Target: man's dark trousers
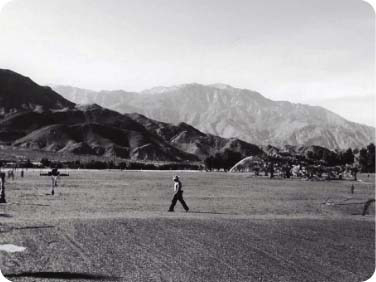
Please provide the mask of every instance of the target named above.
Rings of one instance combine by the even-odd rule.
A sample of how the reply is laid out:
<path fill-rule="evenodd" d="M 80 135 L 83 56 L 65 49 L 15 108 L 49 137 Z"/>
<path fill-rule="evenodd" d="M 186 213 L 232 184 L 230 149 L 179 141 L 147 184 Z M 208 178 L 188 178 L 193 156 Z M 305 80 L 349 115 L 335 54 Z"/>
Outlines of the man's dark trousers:
<path fill-rule="evenodd" d="M 189 209 L 185 202 L 183 198 L 183 191 L 179 191 L 177 192 L 176 192 L 172 200 L 171 207 L 170 205 L 169 211 L 174 211 L 174 208 L 178 200 L 180 201 L 183 207 L 187 212 Z"/>

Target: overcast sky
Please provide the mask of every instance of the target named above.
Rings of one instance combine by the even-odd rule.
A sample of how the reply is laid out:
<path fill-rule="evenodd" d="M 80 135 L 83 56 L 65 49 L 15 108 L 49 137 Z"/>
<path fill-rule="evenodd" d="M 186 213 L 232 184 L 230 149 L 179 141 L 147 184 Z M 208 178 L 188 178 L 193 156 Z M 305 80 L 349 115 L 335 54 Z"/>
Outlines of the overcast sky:
<path fill-rule="evenodd" d="M 156 86 L 168 86 L 177 84 L 195 82 L 204 84 L 225 83 L 236 87 L 252 89 L 271 99 L 320 105 L 332 110 L 353 121 L 374 125 L 374 80 L 375 16 L 372 7 L 360 0 L 203 0 L 12 0 L 4 6 L 0 14 L 0 68 L 8 68 L 29 76 L 39 84 L 62 84 L 97 90 L 106 89 L 121 89 L 129 91 L 138 91 Z"/>

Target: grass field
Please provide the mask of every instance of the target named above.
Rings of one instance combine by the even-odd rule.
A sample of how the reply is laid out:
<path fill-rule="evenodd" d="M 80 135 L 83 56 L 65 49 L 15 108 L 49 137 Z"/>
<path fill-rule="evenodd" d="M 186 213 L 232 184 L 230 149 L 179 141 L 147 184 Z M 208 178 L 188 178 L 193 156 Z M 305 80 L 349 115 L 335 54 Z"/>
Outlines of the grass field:
<path fill-rule="evenodd" d="M 362 216 L 363 202 L 376 196 L 374 176 L 360 175 L 360 181 L 310 181 L 257 178 L 242 174 L 191 172 L 178 172 L 182 179 L 185 199 L 191 210 L 187 214 L 178 203 L 174 213 L 167 212 L 172 196 L 172 176 L 177 172 L 95 171 L 69 171 L 70 177 L 61 177 L 54 196 L 50 195 L 50 178 L 39 176 L 39 170 L 25 172 L 25 178 L 17 177 L 7 183 L 6 205 L 0 205 L 0 244 L 11 244 L 26 247 L 24 252 L 14 253 L 0 252 L 0 270 L 12 281 L 220 281 L 352 281 L 365 281 L 373 274 L 375 267 L 375 213 L 373 204 L 368 215 Z M 355 194 L 349 193 L 352 183 L 355 187 Z"/>

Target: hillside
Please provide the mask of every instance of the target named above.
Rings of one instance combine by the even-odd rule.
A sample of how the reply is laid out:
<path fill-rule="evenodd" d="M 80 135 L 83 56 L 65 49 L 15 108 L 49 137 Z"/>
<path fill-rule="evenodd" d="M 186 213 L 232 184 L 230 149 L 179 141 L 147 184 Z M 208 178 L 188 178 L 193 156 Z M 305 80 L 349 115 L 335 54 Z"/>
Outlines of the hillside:
<path fill-rule="evenodd" d="M 74 104 L 53 91 L 50 87 L 42 87 L 35 83 L 29 78 L 9 70 L 0 69 L 0 116 L 4 116 L 8 114 L 23 111 L 34 111 L 55 110 L 59 110 L 65 108 L 70 108 L 74 106 Z"/>
<path fill-rule="evenodd" d="M 44 112 L 40 113 L 32 112 L 24 112 L 11 115 L 0 121 L 0 142 L 17 147 L 38 150 L 43 150 L 53 152 L 67 152 L 77 154 L 84 154 L 111 157 L 109 156 L 115 156 L 128 159 L 141 160 L 168 161 L 181 161 L 186 160 L 193 161 L 197 160 L 197 157 L 183 152 L 168 144 L 161 139 L 151 134 L 141 125 L 129 118 L 112 111 L 104 109 L 98 106 L 80 107 L 64 110 L 57 112 Z"/>
<path fill-rule="evenodd" d="M 171 124 L 165 123 L 150 119 L 142 115 L 135 113 L 126 115 L 128 116 L 141 124 L 148 130 L 154 134 L 160 137 L 171 145 L 182 151 L 198 156 L 202 160 L 211 155 L 218 153 L 222 153 L 227 149 L 228 149 L 234 152 L 239 152 L 242 157 L 264 154 L 263 152 L 257 145 L 250 144 L 235 138 L 226 139 L 218 136 L 204 133 L 185 123 L 180 123 L 176 126 Z"/>
<path fill-rule="evenodd" d="M 90 92 L 91 101 L 95 102 L 122 113 L 136 112 L 144 115 L 149 118 L 177 125 L 182 122 L 186 123 L 205 133 L 216 135 L 226 138 L 237 138 L 253 144 L 281 146 L 285 145 L 304 146 L 316 145 L 332 149 L 358 148 L 365 146 L 375 139 L 375 128 L 348 121 L 338 115 L 323 108 L 281 101 L 272 101 L 253 91 L 235 88 L 227 85 L 217 84 L 213 85 L 185 84 L 171 87 L 159 87 L 147 90 L 138 94 L 121 91 L 112 91 Z M 55 90 L 65 97 L 70 97 L 74 103 L 84 103 L 86 98 L 80 95 L 81 91 L 88 91 L 69 87 L 56 87 Z M 112 103 L 116 95 L 116 102 Z M 72 94 L 73 90 L 75 94 L 73 98 Z"/>

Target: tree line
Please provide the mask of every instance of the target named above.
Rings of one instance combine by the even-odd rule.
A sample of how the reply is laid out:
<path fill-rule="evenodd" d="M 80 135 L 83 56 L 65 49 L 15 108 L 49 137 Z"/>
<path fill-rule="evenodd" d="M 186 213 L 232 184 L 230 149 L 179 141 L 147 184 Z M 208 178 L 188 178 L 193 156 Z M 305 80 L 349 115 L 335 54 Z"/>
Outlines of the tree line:
<path fill-rule="evenodd" d="M 124 161 L 120 162 L 95 160 L 87 161 L 78 160 L 65 162 L 51 161 L 47 158 L 42 158 L 40 162 L 42 167 L 51 167 L 80 169 L 118 169 L 141 170 L 199 170 L 203 169 L 210 170 L 228 170 L 245 157 L 240 153 L 226 148 L 224 151 L 216 153 L 204 159 L 203 164 L 186 162 L 182 163 L 163 163 L 130 161 Z M 324 148 L 308 152 L 304 155 L 287 156 L 286 158 L 296 163 L 316 164 L 319 163 L 328 166 L 342 166 L 348 164 L 353 165 L 355 162 L 359 167 L 360 171 L 364 173 L 375 173 L 375 145 L 371 143 L 367 146 L 360 149 L 349 149 L 342 151 L 331 151 Z M 28 159 L 21 167 L 28 168 L 37 167 Z M 263 158 L 270 160 L 270 156 L 264 155 Z"/>
<path fill-rule="evenodd" d="M 362 148 L 359 153 L 359 163 L 361 170 L 361 172 L 374 173 L 375 171 L 375 145 L 372 143 L 365 148 Z"/>
<path fill-rule="evenodd" d="M 312 151 L 308 151 L 306 155 L 298 155 L 292 156 L 288 154 L 279 158 L 285 159 L 289 162 L 311 164 L 322 164 L 329 167 L 337 166 L 352 165 L 356 162 L 359 167 L 361 172 L 374 173 L 375 171 L 375 145 L 371 142 L 366 148 L 352 150 L 351 148 L 343 151 L 338 150 L 336 151 L 331 151 L 325 148 Z M 231 151 L 230 149 L 227 149 L 223 152 L 217 153 L 206 158 L 204 161 L 205 168 L 210 171 L 213 170 L 223 170 L 227 171 L 231 168 L 244 157 L 238 152 Z M 261 156 L 267 161 L 273 161 L 273 157 L 267 155 Z"/>
<path fill-rule="evenodd" d="M 94 160 L 88 161 L 81 161 L 61 162 L 49 161 L 46 157 L 41 160 L 42 167 L 55 167 L 59 168 L 82 169 L 100 169 L 98 170 L 107 169 L 134 170 L 198 170 L 202 169 L 202 165 L 198 164 L 186 163 L 164 163 L 158 164 L 150 162 L 124 161 L 123 162 L 105 161 Z"/>

